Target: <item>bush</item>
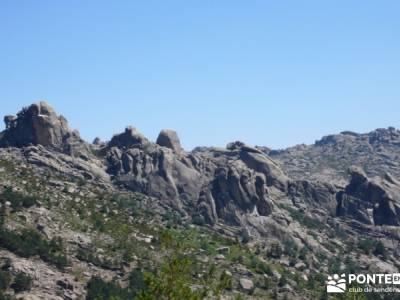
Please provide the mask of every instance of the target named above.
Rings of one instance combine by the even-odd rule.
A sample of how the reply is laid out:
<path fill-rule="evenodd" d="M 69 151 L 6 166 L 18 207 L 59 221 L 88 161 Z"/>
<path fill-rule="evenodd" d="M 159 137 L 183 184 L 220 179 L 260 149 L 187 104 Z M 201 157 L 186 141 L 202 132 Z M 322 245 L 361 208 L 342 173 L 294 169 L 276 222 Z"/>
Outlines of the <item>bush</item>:
<path fill-rule="evenodd" d="M 360 269 L 359 264 L 352 260 L 351 256 L 347 256 L 344 261 L 345 268 L 345 272 L 344 273 L 350 274 L 350 273 L 354 274 L 355 273 L 359 273 Z"/>
<path fill-rule="evenodd" d="M 328 263 L 328 266 L 329 274 L 338 274 L 344 270 L 341 270 L 341 260 L 338 260 L 334 258 L 331 258 Z"/>
<path fill-rule="evenodd" d="M 64 268 L 70 264 L 62 251 L 63 247 L 60 239 L 55 239 L 48 241 L 41 236 L 37 231 L 30 229 L 24 229 L 20 234 L 1 227 L 0 232 L 0 246 L 23 257 L 31 257 L 35 255 L 39 255 L 41 259 L 55 265 L 60 268 Z"/>
<path fill-rule="evenodd" d="M 248 231 L 244 229 L 245 230 L 242 230 L 240 235 L 241 241 L 243 244 L 247 244 L 251 239 L 250 235 Z"/>
<path fill-rule="evenodd" d="M 18 293 L 19 292 L 25 291 L 30 289 L 32 285 L 32 279 L 30 276 L 23 273 L 18 273 L 16 276 L 12 285 L 12 287 L 14 290 L 14 291 Z"/>
<path fill-rule="evenodd" d="M 378 241 L 368 238 L 365 239 L 363 239 L 359 240 L 357 245 L 359 249 L 363 251 L 364 253 L 368 255 L 373 254 L 377 256 L 381 256 L 386 257 L 386 250 L 382 242 Z"/>
<path fill-rule="evenodd" d="M 92 251 L 84 249 L 78 249 L 76 256 L 79 260 L 91 263 L 96 266 L 98 266 L 104 268 L 111 269 L 115 267 L 116 265 L 109 259 L 105 258 L 101 258 L 97 255 L 92 252 Z"/>
<path fill-rule="evenodd" d="M 10 284 L 11 278 L 9 274 L 3 271 L 0 271 L 0 290 L 4 290 L 7 289 L 9 284 Z"/>
<path fill-rule="evenodd" d="M 116 281 L 106 282 L 99 277 L 92 277 L 87 285 L 87 300 L 105 300 L 112 299 L 116 300 L 123 299 L 134 299 L 135 296 L 146 291 L 148 287 L 145 281 L 144 275 L 140 269 L 134 269 L 131 273 L 129 277 L 129 284 L 127 288 L 121 288 L 119 284 Z"/>
<path fill-rule="evenodd" d="M 306 285 L 308 289 L 313 290 L 315 290 L 319 288 L 324 286 L 326 279 L 324 275 L 318 273 L 316 274 L 310 274 L 310 275 L 308 279 L 307 285 Z"/>
<path fill-rule="evenodd" d="M 283 241 L 284 251 L 284 253 L 290 257 L 291 258 L 297 258 L 298 252 L 298 248 L 295 242 L 291 239 L 287 239 Z"/>
<path fill-rule="evenodd" d="M 363 239 L 358 241 L 358 248 L 363 251 L 367 255 L 372 253 L 372 249 L 373 250 L 375 245 L 375 241 L 367 238 L 368 239 Z"/>
<path fill-rule="evenodd" d="M 145 273 L 145 281 L 148 287 L 148 289 L 138 294 L 137 298 L 138 300 L 159 299 L 168 299 L 175 300 L 188 299 L 199 300 L 205 298 L 205 291 L 201 289 L 199 290 L 191 290 L 192 278 L 191 270 L 194 268 L 193 261 L 186 257 L 182 257 L 179 253 L 175 253 L 167 259 L 156 274 L 150 273 Z"/>
<path fill-rule="evenodd" d="M 382 242 L 381 241 L 377 241 L 379 242 L 376 242 L 373 253 L 376 256 L 383 256 L 381 257 L 386 258 L 387 252 L 386 254 L 386 250 Z"/>
<path fill-rule="evenodd" d="M 267 256 L 271 258 L 275 258 L 278 259 L 282 256 L 283 252 L 282 248 L 278 242 L 271 244 L 271 246 L 268 252 L 267 251 Z"/>
<path fill-rule="evenodd" d="M 139 269 L 134 269 L 131 273 L 129 277 L 129 288 L 131 292 L 134 296 L 138 294 L 138 293 L 147 289 L 148 287 L 145 281 L 144 276 L 141 270 Z"/>
<path fill-rule="evenodd" d="M 90 279 L 87 285 L 87 293 L 86 300 L 97 300 L 120 299 L 133 299 L 132 295 L 125 289 L 123 289 L 115 282 L 106 282 L 98 277 L 94 277 Z"/>
<path fill-rule="evenodd" d="M 11 203 L 11 207 L 14 209 L 18 209 L 23 207 L 28 208 L 36 204 L 36 198 L 31 196 L 26 196 L 18 192 L 14 192 L 10 187 L 7 187 L 0 196 L 0 201 L 3 205 L 7 201 Z"/>
<path fill-rule="evenodd" d="M 309 254 L 309 250 L 305 245 L 300 251 L 299 256 L 298 256 L 300 260 L 301 260 L 305 261 L 307 258 L 308 252 Z"/>
<path fill-rule="evenodd" d="M 293 219 L 297 221 L 302 225 L 306 226 L 307 228 L 312 229 L 321 230 L 325 228 L 325 227 L 324 223 L 320 222 L 318 219 L 312 218 L 297 210 L 292 207 L 287 206 L 283 206 L 283 208 L 287 210 L 290 214 Z"/>
<path fill-rule="evenodd" d="M 259 274 L 263 274 L 272 275 L 272 271 L 269 265 L 266 263 L 260 260 L 257 256 L 252 254 L 250 258 L 250 265 L 253 270 L 257 273 Z"/>
<path fill-rule="evenodd" d="M 288 282 L 288 279 L 286 274 L 282 274 L 281 278 L 279 279 L 278 286 L 281 287 L 285 286 Z"/>
<path fill-rule="evenodd" d="M 199 226 L 204 226 L 206 222 L 205 221 L 204 217 L 200 215 L 197 215 L 192 218 L 192 223 Z"/>
<path fill-rule="evenodd" d="M 3 294 L 3 293 L 0 289 L 0 300 L 11 300 L 11 297 Z"/>
<path fill-rule="evenodd" d="M 221 275 L 220 280 L 220 284 L 219 282 L 218 288 L 221 290 L 232 290 L 232 276 L 228 274 L 225 272 L 224 271 Z"/>

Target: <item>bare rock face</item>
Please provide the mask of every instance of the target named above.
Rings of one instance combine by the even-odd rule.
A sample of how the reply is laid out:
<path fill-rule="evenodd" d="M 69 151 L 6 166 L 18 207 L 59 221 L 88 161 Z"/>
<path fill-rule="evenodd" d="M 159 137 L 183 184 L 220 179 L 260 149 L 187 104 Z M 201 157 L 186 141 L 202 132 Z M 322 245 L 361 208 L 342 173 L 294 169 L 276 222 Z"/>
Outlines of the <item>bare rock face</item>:
<path fill-rule="evenodd" d="M 201 173 L 206 175 L 208 183 L 204 192 L 203 197 L 199 198 L 199 208 L 206 219 L 211 219 L 209 212 L 213 212 L 215 206 L 218 217 L 232 225 L 240 225 L 242 222 L 242 214 L 251 213 L 255 215 L 266 216 L 270 215 L 274 209 L 273 199 L 279 194 L 286 193 L 288 179 L 280 169 L 276 167 L 275 162 L 268 157 L 257 150 L 247 146 L 239 142 L 228 144 L 228 149 L 223 149 L 213 148 L 198 150 L 195 153 L 205 165 Z"/>
<path fill-rule="evenodd" d="M 383 177 L 376 177 L 372 179 L 368 178 L 364 172 L 358 168 L 350 169 L 351 180 L 343 192 L 339 192 L 337 196 L 338 202 L 337 212 L 339 216 L 350 216 L 361 222 L 367 224 L 400 226 L 400 183 L 391 176 L 387 174 Z"/>
<path fill-rule="evenodd" d="M 328 215 L 335 216 L 337 207 L 336 195 L 339 190 L 329 183 L 323 182 L 316 182 L 305 180 L 299 180 L 297 181 L 290 181 L 288 189 L 288 195 L 294 204 L 300 207 L 305 208 L 311 208 L 324 209 Z"/>
<path fill-rule="evenodd" d="M 187 153 L 182 150 L 176 133 L 172 131 L 162 131 L 158 139 L 157 144 L 151 143 L 136 131 L 127 130 L 123 133 L 115 136 L 108 145 L 107 158 L 109 165 L 109 172 L 115 176 L 116 180 L 122 183 L 129 188 L 161 199 L 177 208 L 185 208 L 190 214 L 199 216 L 209 223 L 214 223 L 221 219 L 230 224 L 241 225 L 241 215 L 248 213 L 254 213 L 265 216 L 270 214 L 274 208 L 270 197 L 277 191 L 286 191 L 288 179 L 274 161 L 260 151 L 240 143 L 229 149 L 208 148 L 198 149 L 191 153 Z"/>
<path fill-rule="evenodd" d="M 68 126 L 67 120 L 62 116 L 57 115 L 51 107 L 45 102 L 39 102 L 21 110 L 16 116 L 6 116 L 4 119 L 6 127 L 5 131 L 1 135 L 0 146 L 10 146 L 23 147 L 31 144 L 36 145 L 40 145 L 53 148 L 65 153 L 76 156 L 88 156 L 88 148 L 86 144 L 80 137 L 78 131 L 72 131 Z"/>
<path fill-rule="evenodd" d="M 125 133 L 115 136 L 108 145 L 106 156 L 109 164 L 109 172 L 114 175 L 116 179 L 130 189 L 136 191 L 141 192 L 162 199 L 176 208 L 180 208 L 183 203 L 187 203 L 197 197 L 201 187 L 201 177 L 199 173 L 193 166 L 190 160 L 186 157 L 179 157 L 171 150 L 150 142 L 135 130 L 134 137 L 129 129 Z"/>
<path fill-rule="evenodd" d="M 118 134 L 114 135 L 109 143 L 109 146 L 114 146 L 122 148 L 137 147 L 139 146 L 142 147 L 145 145 L 149 144 L 149 142 L 136 128 L 129 126 L 128 126 L 123 133 Z"/>
<path fill-rule="evenodd" d="M 172 130 L 162 130 L 159 135 L 157 139 L 156 143 L 161 146 L 166 147 L 173 150 L 174 152 L 179 153 L 182 151 L 180 141 L 176 132 Z"/>
<path fill-rule="evenodd" d="M 95 159 L 91 153 L 88 145 L 80 138 L 78 133 L 70 129 L 64 117 L 57 115 L 47 103 L 41 102 L 24 109 L 15 116 L 4 117 L 6 128 L 0 135 L 0 146 L 11 146 L 22 147 L 24 154 L 31 163 L 44 166 L 79 177 L 100 180 L 106 182 L 111 178 L 128 189 L 158 198 L 164 203 L 190 215 L 203 218 L 206 223 L 213 224 L 220 220 L 231 225 L 242 225 L 247 216 L 269 216 L 279 210 L 279 199 L 286 199 L 302 210 L 306 211 L 312 209 L 321 212 L 326 216 L 351 218 L 364 224 L 400 226 L 400 184 L 395 177 L 387 175 L 371 179 L 360 168 L 351 168 L 351 180 L 349 184 L 340 186 L 322 180 L 290 179 L 282 170 L 280 165 L 266 153 L 269 149 L 250 147 L 239 141 L 228 144 L 226 149 L 201 147 L 186 153 L 181 147 L 177 133 L 172 130 L 163 130 L 159 135 L 156 143 L 152 143 L 134 127 L 127 127 L 125 131 L 112 137 L 111 142 L 103 143 L 98 140 L 91 146 L 104 156 L 106 161 Z M 398 131 L 391 128 L 387 130 L 378 130 L 363 136 L 349 132 L 344 132 L 339 135 L 325 137 L 314 146 L 344 151 L 361 141 L 377 146 L 397 147 Z M 291 155 L 309 146 L 303 146 L 282 152 Z M 274 157 L 279 158 L 279 152 L 270 151 Z M 81 161 L 73 159 L 74 155 L 85 159 Z"/>

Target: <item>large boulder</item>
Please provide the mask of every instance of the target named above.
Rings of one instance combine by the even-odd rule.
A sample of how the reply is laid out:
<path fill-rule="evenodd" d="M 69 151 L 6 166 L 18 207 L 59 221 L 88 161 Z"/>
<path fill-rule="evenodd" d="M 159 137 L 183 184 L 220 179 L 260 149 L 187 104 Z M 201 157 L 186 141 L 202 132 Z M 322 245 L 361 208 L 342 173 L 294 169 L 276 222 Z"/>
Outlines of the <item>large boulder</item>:
<path fill-rule="evenodd" d="M 179 153 L 182 151 L 180 141 L 176 132 L 172 130 L 162 130 L 159 135 L 156 142 L 158 145 L 172 149 L 174 152 Z"/>
<path fill-rule="evenodd" d="M 109 146 L 113 147 L 113 146 L 121 148 L 128 148 L 134 146 L 143 146 L 149 144 L 149 142 L 146 137 L 145 137 L 135 128 L 131 126 L 128 126 L 123 133 L 118 134 L 114 135 L 109 143 Z"/>
<path fill-rule="evenodd" d="M 251 292 L 254 288 L 254 284 L 252 280 L 247 278 L 240 278 L 239 283 L 240 283 L 240 287 L 245 291 L 247 292 Z"/>

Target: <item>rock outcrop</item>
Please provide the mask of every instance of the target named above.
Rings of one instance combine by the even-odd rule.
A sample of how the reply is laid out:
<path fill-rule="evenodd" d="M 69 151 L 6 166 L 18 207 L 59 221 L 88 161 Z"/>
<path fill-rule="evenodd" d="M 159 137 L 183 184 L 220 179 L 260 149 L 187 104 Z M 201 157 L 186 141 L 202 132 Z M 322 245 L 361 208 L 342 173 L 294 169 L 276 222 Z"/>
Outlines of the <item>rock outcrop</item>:
<path fill-rule="evenodd" d="M 118 134 L 114 135 L 108 145 L 108 146 L 113 147 L 125 148 L 134 147 L 143 147 L 149 144 L 150 143 L 147 138 L 142 135 L 137 129 L 131 126 L 128 126 L 123 133 Z"/>
<path fill-rule="evenodd" d="M 279 162 L 282 168 L 290 177 L 294 179 L 330 182 L 344 187 L 347 183 L 347 170 L 349 166 L 357 166 L 363 168 L 369 177 L 378 176 L 384 176 L 385 173 L 389 173 L 400 179 L 400 131 L 392 127 L 385 129 L 377 129 L 368 133 L 360 134 L 349 131 L 345 131 L 339 134 L 331 135 L 325 137 L 311 145 L 300 145 L 281 150 L 271 150 L 265 147 L 260 147 L 265 153 L 272 157 L 275 161 Z"/>
<path fill-rule="evenodd" d="M 166 147 L 172 149 L 174 152 L 179 153 L 182 151 L 180 141 L 176 132 L 172 130 L 162 130 L 159 135 L 156 142 L 158 145 Z"/>
<path fill-rule="evenodd" d="M 177 156 L 172 150 L 150 142 L 134 128 L 127 128 L 125 132 L 114 136 L 108 145 L 106 151 L 106 156 L 109 166 L 109 172 L 115 176 L 116 180 L 132 190 L 141 192 L 158 198 L 162 198 L 167 203 L 173 204 L 177 208 L 181 207 L 183 203 L 187 203 L 193 200 L 198 194 L 202 184 L 200 173 L 194 167 L 192 162 L 188 156 Z"/>
<path fill-rule="evenodd" d="M 127 127 L 122 133 L 114 135 L 108 143 L 97 138 L 92 144 L 85 143 L 77 133 L 69 129 L 66 120 L 43 102 L 24 109 L 16 116 L 5 116 L 6 129 L 0 133 L 0 228 L 3 234 L 0 240 L 0 277 L 6 273 L 12 280 L 21 274 L 29 275 L 33 283 L 26 292 L 15 291 L 10 281 L 0 288 L 0 299 L 3 292 L 15 298 L 79 299 L 99 288 L 90 281 L 99 279 L 121 285 L 121 291 L 129 291 L 125 285 L 142 271 L 139 266 L 149 266 L 155 276 L 176 249 L 175 244 L 187 239 L 189 243 L 182 255 L 192 258 L 198 267 L 194 272 L 206 270 L 214 264 L 217 278 L 231 286 L 220 295 L 227 298 L 239 295 L 272 298 L 309 299 L 315 296 L 315 281 L 312 274 L 321 274 L 334 264 L 337 257 L 350 266 L 357 266 L 366 273 L 397 273 L 399 268 L 400 218 L 400 188 L 398 164 L 399 132 L 392 128 L 379 130 L 363 136 L 349 131 L 326 137 L 312 146 L 303 145 L 285 150 L 272 150 L 266 147 L 252 147 L 239 141 L 229 143 L 226 148 L 200 147 L 188 152 L 182 149 L 177 133 L 171 130 L 163 130 L 154 143 L 133 127 Z M 191 271 L 187 288 L 204 285 L 204 280 Z M 30 235 L 43 245 L 43 251 L 23 235 L 27 228 Z M 312 284 L 305 284 L 305 289 L 297 289 L 299 282 L 292 280 L 301 277 Z M 281 285 L 284 274 L 294 274 Z M 21 252 L 20 245 L 34 251 Z M 358 166 L 346 171 L 352 161 Z"/>
<path fill-rule="evenodd" d="M 4 119 L 6 127 L 5 131 L 1 134 L 0 143 L 1 146 L 12 146 L 21 147 L 31 145 L 40 145 L 54 149 L 70 155 L 87 157 L 90 153 L 87 145 L 80 137 L 78 132 L 71 130 L 68 126 L 67 120 L 62 116 L 57 115 L 51 107 L 45 102 L 39 102 L 21 110 L 16 116 L 6 116 Z"/>
<path fill-rule="evenodd" d="M 24 109 L 15 116 L 4 117 L 6 128 L 0 135 L 0 146 L 23 147 L 22 152 L 30 163 L 42 166 L 77 177 L 108 182 L 112 179 L 130 190 L 158 198 L 164 205 L 172 207 L 190 216 L 200 218 L 211 225 L 221 221 L 231 225 L 243 225 L 248 215 L 265 217 L 280 212 L 280 199 L 285 199 L 305 212 L 316 211 L 325 216 L 351 218 L 364 224 L 400 226 L 400 185 L 395 178 L 388 175 L 371 179 L 359 169 L 352 169 L 350 183 L 346 185 L 346 178 L 342 179 L 342 184 L 325 180 L 309 180 L 312 178 L 289 178 L 282 169 L 288 166 L 287 157 L 294 157 L 292 163 L 296 163 L 296 155 L 321 148 L 330 153 L 341 151 L 345 155 L 351 152 L 362 153 L 371 149 L 394 149 L 400 145 L 400 133 L 393 128 L 377 130 L 367 135 L 361 135 L 350 132 L 324 137 L 311 148 L 304 145 L 281 151 L 274 151 L 264 147 L 253 148 L 238 141 L 228 144 L 226 148 L 197 148 L 191 152 L 185 152 L 182 148 L 177 133 L 172 130 L 162 130 L 155 143 L 151 142 L 134 127 L 127 127 L 124 132 L 114 135 L 109 143 L 103 143 L 98 139 L 90 146 L 80 138 L 78 133 L 69 129 L 67 121 L 64 117 L 57 115 L 47 103 L 41 102 Z M 280 163 L 267 154 L 276 158 Z"/>
<path fill-rule="evenodd" d="M 129 188 L 159 198 L 180 208 L 189 208 L 190 213 L 200 215 L 207 223 L 215 223 L 220 218 L 229 223 L 237 225 L 241 223 L 241 214 L 255 212 L 261 215 L 267 215 L 271 213 L 273 205 L 269 194 L 276 190 L 286 191 L 287 178 L 272 159 L 258 150 L 239 143 L 234 148 L 231 144 L 228 149 L 206 148 L 189 153 L 182 151 L 176 132 L 163 130 L 157 140 L 157 144 L 151 143 L 135 130 L 130 129 L 123 133 L 115 136 L 108 145 L 107 158 L 110 166 L 109 172 L 114 175 L 117 181 L 122 183 Z"/>
<path fill-rule="evenodd" d="M 364 172 L 358 168 L 350 168 L 351 182 L 346 186 L 345 190 L 337 194 L 338 205 L 337 210 L 338 215 L 353 218 L 363 223 L 377 225 L 383 225 L 400 226 L 400 183 L 391 176 L 387 174 L 383 177 L 376 177 L 373 179 L 368 178 Z"/>

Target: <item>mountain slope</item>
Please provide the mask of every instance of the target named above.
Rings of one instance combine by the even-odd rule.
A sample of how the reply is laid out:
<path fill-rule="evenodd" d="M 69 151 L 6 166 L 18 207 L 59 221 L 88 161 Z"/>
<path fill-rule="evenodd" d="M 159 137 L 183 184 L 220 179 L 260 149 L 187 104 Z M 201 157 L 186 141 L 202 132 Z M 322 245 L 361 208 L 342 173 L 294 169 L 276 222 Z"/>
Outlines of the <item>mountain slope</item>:
<path fill-rule="evenodd" d="M 23 109 L 16 117 L 6 116 L 6 130 L 0 134 L 0 195 L 1 211 L 0 248 L 0 277 L 4 282 L 0 287 L 1 294 L 30 299 L 108 299 L 112 296 L 122 299 L 237 299 L 265 299 L 271 298 L 312 299 L 325 297 L 325 281 L 328 274 L 343 272 L 398 272 L 398 244 L 400 240 L 400 186 L 396 162 L 399 132 L 391 128 L 366 135 L 343 133 L 337 136 L 325 138 L 313 146 L 297 147 L 282 151 L 250 147 L 240 142 L 231 143 L 225 148 L 198 148 L 191 152 L 182 150 L 177 134 L 171 130 L 163 130 L 154 144 L 131 126 L 105 143 L 89 144 L 81 139 L 78 132 L 70 130 L 64 117 L 58 116 L 48 104 L 42 102 Z M 348 169 L 349 163 L 363 165 L 366 172 L 357 168 Z M 331 165 L 330 156 L 337 162 Z M 391 176 L 380 171 L 391 171 Z"/>
<path fill-rule="evenodd" d="M 343 185 L 347 180 L 347 171 L 348 167 L 353 165 L 361 167 L 370 177 L 377 176 L 383 176 L 386 172 L 400 179 L 400 131 L 391 127 L 387 129 L 378 129 L 366 134 L 359 134 L 347 131 L 340 134 L 326 136 L 312 145 L 301 145 L 278 151 L 263 148 L 266 153 L 281 163 L 283 169 L 293 178 L 317 180 L 321 180 L 329 182 L 336 182 Z"/>

